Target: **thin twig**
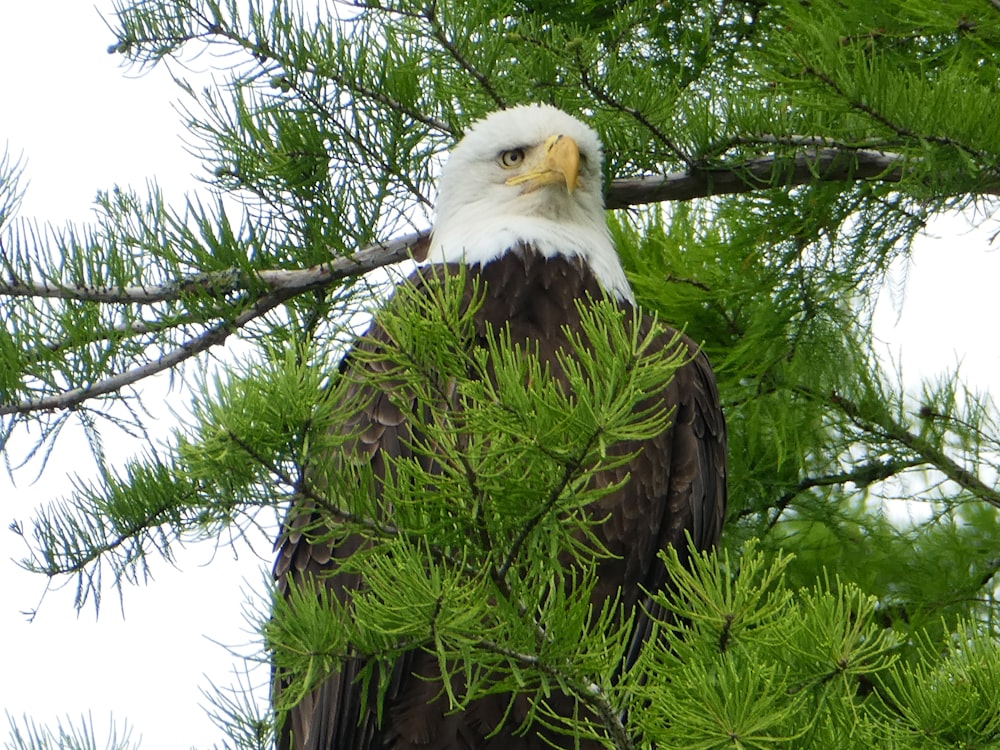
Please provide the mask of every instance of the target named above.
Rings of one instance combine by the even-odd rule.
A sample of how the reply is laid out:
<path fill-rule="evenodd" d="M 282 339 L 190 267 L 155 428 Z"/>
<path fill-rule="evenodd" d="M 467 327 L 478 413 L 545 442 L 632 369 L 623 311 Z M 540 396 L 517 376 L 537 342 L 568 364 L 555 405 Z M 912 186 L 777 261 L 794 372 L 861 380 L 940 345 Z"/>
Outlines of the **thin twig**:
<path fill-rule="evenodd" d="M 866 415 L 860 406 L 834 392 L 830 397 L 831 402 L 840 408 L 854 424 L 866 431 L 879 434 L 908 448 L 927 463 L 933 465 L 949 479 L 970 492 L 978 498 L 1000 509 L 1000 491 L 985 484 L 976 474 L 960 465 L 935 444 L 917 434 L 910 431 L 902 424 L 890 418 L 887 414 L 870 416 Z"/>
<path fill-rule="evenodd" d="M 577 64 L 582 85 L 597 99 L 618 111 L 631 117 L 643 126 L 669 150 L 673 155 L 690 169 L 695 167 L 695 161 L 688 155 L 670 138 L 646 116 L 638 110 L 615 99 L 602 87 L 591 82 L 587 66 L 580 60 L 578 55 Z"/>
<path fill-rule="evenodd" d="M 436 0 L 430 0 L 421 17 L 429 24 L 431 35 L 441 46 L 467 73 L 473 77 L 480 88 L 488 94 L 498 108 L 506 108 L 507 104 L 503 97 L 496 91 L 491 80 L 470 62 L 447 35 L 436 14 Z"/>
<path fill-rule="evenodd" d="M 907 469 L 917 467 L 927 462 L 922 458 L 883 462 L 879 461 L 863 465 L 850 471 L 835 474 L 804 478 L 791 489 L 784 493 L 773 505 L 774 512 L 766 527 L 766 531 L 770 531 L 777 523 L 783 513 L 797 496 L 810 489 L 852 483 L 859 487 L 864 487 L 889 478 Z M 750 515 L 754 512 L 749 508 L 740 512 L 739 517 Z"/>
<path fill-rule="evenodd" d="M 914 141 L 919 140 L 953 147 L 961 150 L 981 160 L 987 159 L 987 154 L 972 148 L 954 139 L 941 136 L 921 136 L 896 122 L 864 101 L 850 96 L 831 76 L 806 64 L 804 72 L 815 77 L 839 96 L 846 101 L 849 106 L 867 115 L 900 137 L 908 141 Z"/>

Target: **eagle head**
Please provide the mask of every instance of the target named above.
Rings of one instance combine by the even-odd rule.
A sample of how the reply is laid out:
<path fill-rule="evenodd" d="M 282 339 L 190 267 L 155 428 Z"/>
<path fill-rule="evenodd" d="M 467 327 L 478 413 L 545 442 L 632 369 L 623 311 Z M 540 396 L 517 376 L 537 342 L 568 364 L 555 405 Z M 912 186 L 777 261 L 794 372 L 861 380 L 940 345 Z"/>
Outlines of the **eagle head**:
<path fill-rule="evenodd" d="M 440 177 L 436 214 L 427 261 L 433 263 L 463 262 L 472 265 L 484 265 L 515 248 L 529 248 L 546 257 L 578 257 L 588 264 L 606 291 L 629 303 L 634 300 L 606 225 L 603 195 L 602 146 L 596 131 L 558 108 L 538 103 L 499 111 L 474 124 L 452 151 Z"/>

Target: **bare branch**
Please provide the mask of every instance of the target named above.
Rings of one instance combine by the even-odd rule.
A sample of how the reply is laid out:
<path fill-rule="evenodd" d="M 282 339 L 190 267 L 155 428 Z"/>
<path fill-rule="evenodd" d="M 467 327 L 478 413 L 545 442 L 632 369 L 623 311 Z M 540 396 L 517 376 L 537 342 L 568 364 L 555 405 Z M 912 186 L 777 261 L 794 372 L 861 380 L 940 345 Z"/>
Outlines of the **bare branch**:
<path fill-rule="evenodd" d="M 148 286 L 142 285 L 122 287 L 72 286 L 46 282 L 0 281 L 0 296 L 15 297 L 48 298 L 109 303 L 153 304 L 177 299 L 183 295 L 199 291 L 218 296 L 235 291 L 243 286 L 237 275 L 230 271 L 220 273 L 199 275 L 187 278 L 175 283 Z"/>

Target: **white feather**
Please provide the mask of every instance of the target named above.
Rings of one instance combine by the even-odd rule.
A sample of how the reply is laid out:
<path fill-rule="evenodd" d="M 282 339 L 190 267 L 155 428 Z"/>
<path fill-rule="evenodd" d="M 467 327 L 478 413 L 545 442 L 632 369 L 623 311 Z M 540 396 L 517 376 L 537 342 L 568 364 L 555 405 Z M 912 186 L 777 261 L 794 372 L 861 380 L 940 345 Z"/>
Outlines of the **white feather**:
<path fill-rule="evenodd" d="M 582 257 L 606 291 L 630 303 L 635 299 L 626 278 L 606 224 L 602 190 L 602 148 L 597 134 L 585 124 L 550 105 L 527 105 L 499 111 L 474 124 L 462 141 L 454 148 L 441 174 L 435 219 L 427 263 L 462 262 L 472 265 L 489 263 L 520 243 L 530 245 L 547 258 L 558 255 Z M 577 142 L 582 158 L 578 188 L 571 193 L 557 186 L 525 192 L 519 186 L 505 184 L 510 175 L 497 161 L 503 151 L 542 144 L 551 135 L 567 135 Z"/>

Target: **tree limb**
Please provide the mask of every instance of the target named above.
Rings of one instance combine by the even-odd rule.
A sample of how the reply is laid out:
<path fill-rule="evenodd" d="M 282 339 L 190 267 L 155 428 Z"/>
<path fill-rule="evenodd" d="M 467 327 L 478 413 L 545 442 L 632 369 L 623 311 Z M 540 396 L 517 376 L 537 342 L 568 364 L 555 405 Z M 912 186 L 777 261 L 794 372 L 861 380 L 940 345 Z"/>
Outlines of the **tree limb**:
<path fill-rule="evenodd" d="M 252 281 L 241 274 L 231 270 L 188 277 L 172 283 L 150 286 L 111 287 L 71 286 L 44 282 L 0 281 L 0 296 L 67 299 L 71 300 L 145 305 L 177 300 L 187 295 L 198 293 L 219 297 L 247 290 L 251 283 L 264 286 L 269 293 L 288 292 L 289 296 L 327 286 L 344 278 L 361 275 L 376 268 L 402 261 L 412 256 L 420 256 L 430 232 L 425 231 L 410 234 L 387 242 L 370 245 L 351 256 L 338 258 L 306 269 L 284 270 L 263 270 L 255 272 Z"/>
<path fill-rule="evenodd" d="M 852 483 L 859 488 L 887 479 L 907 469 L 919 466 L 926 462 L 924 458 L 889 461 L 877 461 L 859 466 L 850 471 L 814 477 L 805 477 L 780 497 L 773 505 L 773 513 L 766 527 L 767 532 L 771 530 L 794 499 L 799 495 L 813 488 L 834 486 Z M 737 515 L 742 518 L 756 512 L 748 506 Z"/>
<path fill-rule="evenodd" d="M 793 157 L 767 156 L 724 167 L 696 167 L 685 172 L 657 176 L 614 180 L 606 196 L 607 208 L 612 209 L 663 201 L 684 201 L 716 195 L 745 193 L 766 188 L 797 186 L 817 181 L 850 181 L 873 180 L 884 182 L 899 182 L 903 176 L 903 156 L 894 153 L 865 150 L 830 148 L 809 149 Z M 1000 180 L 987 192 L 1000 193 Z"/>

